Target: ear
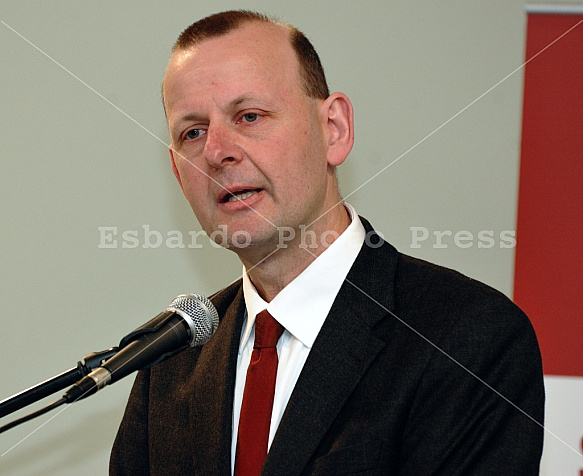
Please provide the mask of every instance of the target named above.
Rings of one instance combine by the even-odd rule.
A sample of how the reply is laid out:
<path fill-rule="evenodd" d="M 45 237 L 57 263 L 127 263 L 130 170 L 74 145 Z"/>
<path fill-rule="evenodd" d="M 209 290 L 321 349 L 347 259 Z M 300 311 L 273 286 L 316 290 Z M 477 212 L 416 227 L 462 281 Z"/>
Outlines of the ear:
<path fill-rule="evenodd" d="M 172 145 L 170 145 L 169 148 L 169 152 L 171 160 L 172 170 L 175 176 L 178 181 L 181 188 L 182 188 L 182 181 L 180 175 L 180 174 L 176 165 L 175 151 L 172 149 Z"/>
<path fill-rule="evenodd" d="M 354 142 L 354 127 L 353 108 L 349 99 L 345 94 L 337 92 L 329 96 L 322 104 L 323 119 L 327 122 L 324 126 L 328 136 L 327 146 L 328 150 L 327 156 L 328 164 L 332 166 L 337 166 L 343 163 L 350 152 Z"/>

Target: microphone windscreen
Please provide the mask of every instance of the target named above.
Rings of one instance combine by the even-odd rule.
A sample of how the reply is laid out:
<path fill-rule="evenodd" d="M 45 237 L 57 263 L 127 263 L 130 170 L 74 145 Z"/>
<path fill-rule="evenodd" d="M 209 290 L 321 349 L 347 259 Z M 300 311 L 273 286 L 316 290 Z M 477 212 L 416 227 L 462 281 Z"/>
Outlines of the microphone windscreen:
<path fill-rule="evenodd" d="M 219 324 L 219 317 L 216 309 L 209 299 L 204 296 L 197 294 L 183 294 L 178 296 L 173 300 L 168 308 L 169 311 L 175 311 L 187 318 L 193 323 L 190 326 L 192 333 L 191 346 L 197 346 L 206 343 L 212 336 L 216 330 Z"/>

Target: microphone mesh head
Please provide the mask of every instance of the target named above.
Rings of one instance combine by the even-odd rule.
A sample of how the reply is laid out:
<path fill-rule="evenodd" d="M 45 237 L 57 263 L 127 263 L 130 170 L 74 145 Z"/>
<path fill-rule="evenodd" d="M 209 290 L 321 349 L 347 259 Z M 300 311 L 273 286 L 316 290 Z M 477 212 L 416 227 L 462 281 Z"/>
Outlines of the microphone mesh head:
<path fill-rule="evenodd" d="M 204 296 L 196 294 L 183 294 L 176 297 L 169 306 L 167 310 L 178 311 L 187 320 L 192 334 L 190 345 L 195 346 L 204 344 L 212 337 L 219 323 L 218 313 L 216 309 L 209 299 Z"/>

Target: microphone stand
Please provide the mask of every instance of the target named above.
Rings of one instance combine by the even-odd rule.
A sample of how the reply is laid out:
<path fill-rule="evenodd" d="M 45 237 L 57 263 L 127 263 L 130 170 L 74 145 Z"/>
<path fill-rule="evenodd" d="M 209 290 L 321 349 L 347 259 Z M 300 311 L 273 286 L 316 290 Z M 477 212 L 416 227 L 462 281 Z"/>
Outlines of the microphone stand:
<path fill-rule="evenodd" d="M 45 381 L 4 400 L 0 401 L 0 418 L 10 414 L 22 408 L 38 401 L 56 392 L 72 385 L 98 367 L 118 352 L 118 347 L 113 347 L 103 351 L 90 353 L 83 357 L 83 360 L 78 362 L 76 367 L 55 376 Z"/>

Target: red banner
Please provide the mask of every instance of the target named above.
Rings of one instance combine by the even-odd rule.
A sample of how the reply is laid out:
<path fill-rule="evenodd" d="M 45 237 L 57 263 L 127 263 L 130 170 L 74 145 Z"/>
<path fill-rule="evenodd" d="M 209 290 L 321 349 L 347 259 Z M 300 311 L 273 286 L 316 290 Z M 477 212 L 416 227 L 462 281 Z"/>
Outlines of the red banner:
<path fill-rule="evenodd" d="M 526 52 L 526 60 L 532 59 L 525 67 L 524 103 L 518 210 L 514 300 L 531 318 L 540 341 L 545 375 L 583 376 L 583 24 L 581 15 L 558 15 L 536 14 L 528 16 Z"/>

